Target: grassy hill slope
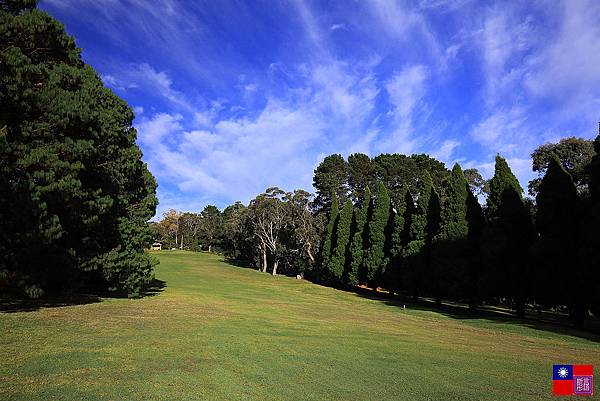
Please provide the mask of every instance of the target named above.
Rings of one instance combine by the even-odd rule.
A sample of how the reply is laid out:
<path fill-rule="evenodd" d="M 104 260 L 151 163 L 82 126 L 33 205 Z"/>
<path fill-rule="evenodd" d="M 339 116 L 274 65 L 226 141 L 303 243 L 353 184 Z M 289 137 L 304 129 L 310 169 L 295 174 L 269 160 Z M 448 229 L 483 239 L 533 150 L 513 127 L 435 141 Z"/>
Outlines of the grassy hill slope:
<path fill-rule="evenodd" d="M 109 299 L 100 302 L 0 314 L 0 400 L 436 400 L 512 400 L 551 399 L 551 364 L 556 363 L 591 363 L 600 368 L 600 343 L 572 335 L 559 334 L 499 320 L 458 318 L 438 312 L 410 307 L 405 309 L 384 302 L 286 277 L 275 277 L 252 270 L 226 265 L 219 256 L 184 252 L 162 252 L 156 278 L 167 282 L 163 292 L 137 300 Z"/>

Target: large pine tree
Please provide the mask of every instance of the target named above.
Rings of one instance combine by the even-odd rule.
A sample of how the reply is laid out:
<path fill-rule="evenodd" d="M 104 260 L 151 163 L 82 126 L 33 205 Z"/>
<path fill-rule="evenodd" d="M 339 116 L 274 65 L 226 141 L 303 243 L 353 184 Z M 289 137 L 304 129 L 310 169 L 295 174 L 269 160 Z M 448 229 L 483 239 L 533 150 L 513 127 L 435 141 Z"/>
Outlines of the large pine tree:
<path fill-rule="evenodd" d="M 17 283 L 31 296 L 41 295 L 42 290 L 53 291 L 75 290 L 82 285 L 119 290 L 135 295 L 153 278 L 153 260 L 144 250 L 153 239 L 146 223 L 154 214 L 157 201 L 155 195 L 156 182 L 141 159 L 141 152 L 136 143 L 136 132 L 132 125 L 133 113 L 126 103 L 104 86 L 97 73 L 82 61 L 80 51 L 59 22 L 35 7 L 35 1 L 0 1 L 0 127 L 6 127 L 0 155 L 0 269 L 12 284 Z"/>
<path fill-rule="evenodd" d="M 579 242 L 579 201 L 576 188 L 570 175 L 562 166 L 557 158 L 552 158 L 549 163 L 547 171 L 540 184 L 537 199 L 536 227 L 539 233 L 539 239 L 536 249 L 536 276 L 538 285 L 537 290 L 538 299 L 545 305 L 569 305 L 571 313 L 580 324 L 585 310 L 582 287 L 586 278 L 580 274 L 581 268 L 577 257 Z M 567 268 L 569 273 L 569 279 L 565 281 L 564 274 Z"/>
<path fill-rule="evenodd" d="M 372 212 L 369 220 L 367 224 L 368 233 L 364 264 L 365 265 L 366 277 L 368 283 L 374 290 L 381 283 L 382 275 L 385 265 L 385 255 L 386 227 L 388 222 L 390 210 L 390 198 L 387 190 L 383 183 L 379 182 L 377 186 L 377 190 Z"/>
<path fill-rule="evenodd" d="M 439 232 L 434 239 L 434 250 L 433 286 L 436 302 L 440 303 L 442 298 L 448 297 L 457 298 L 465 294 L 460 293 L 465 277 L 466 263 L 466 240 L 468 233 L 467 210 L 467 201 L 468 185 L 460 166 L 457 162 L 453 168 L 446 189 L 446 197 L 441 212 L 441 219 Z"/>
<path fill-rule="evenodd" d="M 466 215 L 468 227 L 467 242 L 467 267 L 464 285 L 464 297 L 468 300 L 470 308 L 474 309 L 480 302 L 483 295 L 480 289 L 482 277 L 481 264 L 482 266 L 482 238 L 486 222 L 483 210 L 477 199 L 471 191 L 470 187 L 467 185 L 467 215 Z"/>
<path fill-rule="evenodd" d="M 505 159 L 498 154 L 495 159 L 495 173 L 489 184 L 489 194 L 486 205 L 486 213 L 489 217 L 494 218 L 498 216 L 500 206 L 502 202 L 502 197 L 506 189 L 511 189 L 519 194 L 523 192 L 518 180 L 512 172 Z"/>
<path fill-rule="evenodd" d="M 404 269 L 403 262 L 403 251 L 409 241 L 409 236 L 412 218 L 415 211 L 414 201 L 406 185 L 404 188 L 404 196 L 401 196 L 399 201 L 395 204 L 395 208 L 391 208 L 386 233 L 386 253 L 387 265 L 383 282 L 392 295 L 401 286 L 402 270 Z"/>
<path fill-rule="evenodd" d="M 485 271 L 482 272 L 484 281 L 483 286 L 484 296 L 495 299 L 508 298 L 512 300 L 514 308 L 521 317 L 524 313 L 524 307 L 526 299 L 531 292 L 531 273 L 529 269 L 528 253 L 533 239 L 533 229 L 529 209 L 522 198 L 522 189 L 517 179 L 512 172 L 505 159 L 497 155 L 496 160 L 494 177 L 490 180 L 490 192 L 487 212 L 488 224 L 485 230 L 483 242 L 483 250 Z"/>
<path fill-rule="evenodd" d="M 329 273 L 329 279 L 335 284 L 342 284 L 342 277 L 346 267 L 348 246 L 350 239 L 350 234 L 352 220 L 353 210 L 352 202 L 348 199 L 345 203 L 339 215 L 338 221 L 336 225 L 335 246 L 331 254 L 331 257 L 327 266 L 327 270 Z"/>
<path fill-rule="evenodd" d="M 325 228 L 323 239 L 323 243 L 321 247 L 320 266 L 317 273 L 318 275 L 317 279 L 325 279 L 328 277 L 328 273 L 327 269 L 330 261 L 335 244 L 336 227 L 339 216 L 339 206 L 337 197 L 334 192 L 328 218 L 328 222 Z"/>
<path fill-rule="evenodd" d="M 369 187 L 367 187 L 364 192 L 364 196 L 361 202 L 362 206 L 356 206 L 354 209 L 351 233 L 352 238 L 349 246 L 350 248 L 350 261 L 346 276 L 346 282 L 350 285 L 358 285 L 360 282 L 360 273 L 364 258 L 364 250 L 366 247 L 367 235 L 366 223 L 369 209 L 371 205 L 371 193 Z"/>
<path fill-rule="evenodd" d="M 340 154 L 333 154 L 326 157 L 317 167 L 314 172 L 313 185 L 316 190 L 316 197 L 313 203 L 317 209 L 327 211 L 331 208 L 334 196 L 338 197 L 338 202 L 343 203 L 347 197 L 348 193 L 348 164 Z"/>
<path fill-rule="evenodd" d="M 439 198 L 435 189 L 430 175 L 428 171 L 424 171 L 419 183 L 418 189 L 419 193 L 417 204 L 411 219 L 408 235 L 409 242 L 405 246 L 402 251 L 403 267 L 403 271 L 402 275 L 404 288 L 416 298 L 422 292 L 426 275 L 430 268 L 430 255 L 429 251 L 431 240 L 437 233 L 439 226 Z"/>
<path fill-rule="evenodd" d="M 590 198 L 586 199 L 582 224 L 583 244 L 580 256 L 580 264 L 582 273 L 587 277 L 586 284 L 581 293 L 588 293 L 588 301 L 595 316 L 600 316 L 600 292 L 596 290 L 600 287 L 600 236 L 598 233 L 598 227 L 600 227 L 600 133 L 594 141 L 595 154 L 593 157 L 588 169 L 590 180 L 589 186 Z"/>

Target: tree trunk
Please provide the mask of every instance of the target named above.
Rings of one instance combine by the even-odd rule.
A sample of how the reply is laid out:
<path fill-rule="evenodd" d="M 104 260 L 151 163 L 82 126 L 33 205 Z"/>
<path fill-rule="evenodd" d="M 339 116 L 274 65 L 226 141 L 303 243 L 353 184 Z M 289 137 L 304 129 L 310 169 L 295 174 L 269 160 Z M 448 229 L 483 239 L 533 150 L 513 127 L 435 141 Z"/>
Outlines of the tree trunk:
<path fill-rule="evenodd" d="M 517 317 L 521 318 L 525 317 L 525 304 L 523 300 L 519 299 L 517 299 L 515 308 Z"/>
<path fill-rule="evenodd" d="M 210 254 L 212 246 L 210 243 L 208 246 L 208 251 Z"/>
<path fill-rule="evenodd" d="M 183 246 L 184 238 L 183 233 L 181 237 L 180 249 L 183 250 Z"/>
<path fill-rule="evenodd" d="M 266 251 L 263 247 L 261 250 L 262 254 L 262 272 L 265 273 L 267 272 L 267 256 Z"/>
<path fill-rule="evenodd" d="M 277 273 L 278 264 L 278 260 L 276 259 L 274 262 L 273 270 L 272 274 L 274 277 Z"/>
<path fill-rule="evenodd" d="M 307 243 L 307 254 L 312 265 L 313 264 L 315 263 L 315 259 L 313 255 L 312 254 L 311 250 L 312 246 L 309 240 Z"/>

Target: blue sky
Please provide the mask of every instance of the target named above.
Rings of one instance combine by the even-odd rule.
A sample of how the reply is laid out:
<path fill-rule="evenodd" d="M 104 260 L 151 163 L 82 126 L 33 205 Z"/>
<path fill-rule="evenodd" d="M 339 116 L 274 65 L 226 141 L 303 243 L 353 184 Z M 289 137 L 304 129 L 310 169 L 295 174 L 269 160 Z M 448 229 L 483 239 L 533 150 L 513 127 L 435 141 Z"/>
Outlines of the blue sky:
<path fill-rule="evenodd" d="M 314 167 L 328 154 L 428 153 L 447 163 L 460 162 L 463 168 L 476 167 L 488 178 L 492 173 L 495 153 L 505 156 L 524 187 L 532 175 L 529 154 L 540 144 L 567 136 L 595 137 L 600 114 L 600 2 L 572 0 L 507 2 L 456 0 L 273 1 L 91 0 L 40 0 L 40 7 L 63 22 L 82 48 L 85 61 L 95 67 L 105 83 L 135 109 L 139 143 L 150 168 L 158 181 L 159 215 L 168 208 L 196 211 L 211 203 L 221 207 L 239 200 L 246 202 L 270 186 L 310 189 Z"/>

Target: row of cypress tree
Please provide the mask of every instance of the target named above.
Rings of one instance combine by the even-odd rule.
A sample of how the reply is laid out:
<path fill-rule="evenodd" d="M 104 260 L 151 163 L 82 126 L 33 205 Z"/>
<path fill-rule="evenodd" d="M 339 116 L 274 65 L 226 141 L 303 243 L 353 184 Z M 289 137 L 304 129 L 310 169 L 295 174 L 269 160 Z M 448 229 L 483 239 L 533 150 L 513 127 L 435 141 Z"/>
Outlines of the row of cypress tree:
<path fill-rule="evenodd" d="M 424 171 L 418 179 L 418 190 L 413 194 L 404 185 L 403 194 L 396 203 L 392 201 L 384 184 L 378 181 L 374 196 L 367 187 L 362 199 L 354 204 L 347 199 L 341 208 L 334 196 L 325 231 L 321 255 L 320 280 L 336 286 L 354 286 L 364 284 L 372 288 L 383 287 L 391 293 L 400 292 L 406 295 L 433 297 L 439 304 L 443 299 L 467 302 L 472 309 L 483 303 L 504 304 L 514 309 L 519 316 L 523 316 L 527 306 L 566 309 L 580 326 L 590 311 L 598 311 L 599 300 L 594 290 L 600 284 L 599 257 L 600 241 L 595 233 L 600 217 L 600 135 L 595 142 L 596 155 L 589 166 L 591 176 L 590 197 L 580 198 L 571 177 L 557 158 L 551 159 L 534 204 L 523 198 L 523 190 L 504 158 L 497 156 L 487 204 L 483 208 L 471 191 L 459 164 L 455 164 L 448 179 L 437 189 L 428 172 Z"/>

